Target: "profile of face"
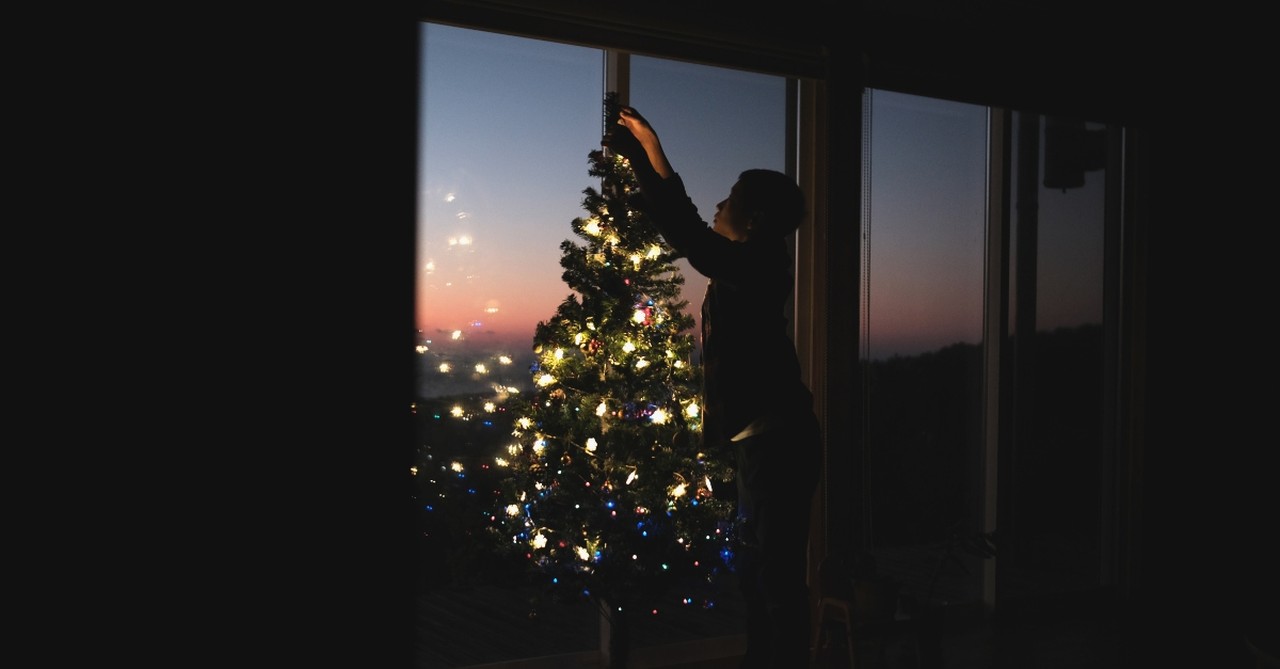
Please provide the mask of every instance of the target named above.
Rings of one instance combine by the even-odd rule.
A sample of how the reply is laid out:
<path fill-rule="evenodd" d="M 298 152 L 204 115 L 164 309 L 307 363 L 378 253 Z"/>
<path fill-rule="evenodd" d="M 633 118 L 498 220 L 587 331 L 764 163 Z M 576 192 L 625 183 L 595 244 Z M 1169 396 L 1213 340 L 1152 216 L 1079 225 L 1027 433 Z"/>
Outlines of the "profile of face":
<path fill-rule="evenodd" d="M 740 180 L 732 188 L 729 196 L 725 199 L 718 203 L 712 226 L 713 231 L 729 239 L 737 241 L 745 241 L 750 235 L 750 216 L 742 204 L 741 190 L 742 184 Z"/>

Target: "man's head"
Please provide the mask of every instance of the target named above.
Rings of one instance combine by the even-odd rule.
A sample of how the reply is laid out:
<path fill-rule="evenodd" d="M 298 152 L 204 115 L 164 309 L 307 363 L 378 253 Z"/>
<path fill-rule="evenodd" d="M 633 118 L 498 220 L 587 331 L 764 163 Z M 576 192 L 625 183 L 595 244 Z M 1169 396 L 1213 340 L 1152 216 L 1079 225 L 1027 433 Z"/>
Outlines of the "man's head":
<path fill-rule="evenodd" d="M 743 239 L 760 236 L 784 237 L 797 229 L 805 214 L 805 197 L 793 179 L 780 172 L 764 169 L 750 169 L 741 173 L 728 198 L 718 205 L 714 228 L 719 233 L 732 239 Z"/>

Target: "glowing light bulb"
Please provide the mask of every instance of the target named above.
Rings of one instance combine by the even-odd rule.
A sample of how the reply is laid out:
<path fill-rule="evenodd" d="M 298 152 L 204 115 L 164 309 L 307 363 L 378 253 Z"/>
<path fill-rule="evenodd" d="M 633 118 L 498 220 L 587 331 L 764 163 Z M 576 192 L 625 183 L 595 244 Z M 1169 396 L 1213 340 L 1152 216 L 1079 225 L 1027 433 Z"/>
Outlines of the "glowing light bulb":
<path fill-rule="evenodd" d="M 632 470 L 628 475 L 625 482 L 629 485 L 638 478 L 638 473 L 636 470 Z"/>
<path fill-rule="evenodd" d="M 474 368 L 477 373 L 482 374 L 486 374 L 488 371 L 487 366 L 483 363 L 477 363 Z"/>
<path fill-rule="evenodd" d="M 509 466 L 509 461 L 501 457 L 495 457 L 495 463 L 501 467 L 505 467 Z"/>
<path fill-rule="evenodd" d="M 456 461 L 451 463 L 450 467 L 453 472 L 459 472 L 463 471 L 463 466 L 460 462 L 456 462 Z"/>
<path fill-rule="evenodd" d="M 523 429 L 527 429 L 532 426 L 533 422 L 532 419 L 526 416 L 523 416 L 516 420 L 518 426 Z"/>
<path fill-rule="evenodd" d="M 555 360 L 562 360 L 564 356 L 564 349 L 558 348 L 554 350 L 553 356 Z"/>
<path fill-rule="evenodd" d="M 461 339 L 462 335 L 462 330 L 454 330 L 451 334 L 451 339 L 456 340 Z"/>
<path fill-rule="evenodd" d="M 589 452 L 595 452 L 598 447 L 598 441 L 593 437 L 587 439 L 586 446 L 586 450 Z"/>
<path fill-rule="evenodd" d="M 606 402 L 602 401 L 596 408 L 596 416 L 604 416 L 607 411 L 607 406 Z"/>
<path fill-rule="evenodd" d="M 664 424 L 668 421 L 669 417 L 665 410 L 659 408 L 652 413 L 650 417 L 651 422 L 658 424 Z"/>
<path fill-rule="evenodd" d="M 590 554 L 585 548 L 579 546 L 574 548 L 580 560 L 587 561 L 590 559 Z"/>
<path fill-rule="evenodd" d="M 489 401 L 484 404 L 484 409 L 487 413 L 491 413 L 495 412 L 497 407 L 495 403 L 491 401 Z"/>
<path fill-rule="evenodd" d="M 546 537 L 543 534 L 539 533 L 532 539 L 532 544 L 535 549 L 541 549 L 545 547 L 547 543 Z"/>
<path fill-rule="evenodd" d="M 682 483 L 676 486 L 671 492 L 671 496 L 674 498 L 678 498 L 684 496 L 686 493 L 686 484 Z"/>
<path fill-rule="evenodd" d="M 548 374 L 543 374 L 537 381 L 538 385 L 544 387 L 555 383 L 556 379 L 552 375 Z"/>
<path fill-rule="evenodd" d="M 635 364 L 636 369 L 641 369 L 645 368 L 650 365 L 649 361 L 641 357 Z"/>
<path fill-rule="evenodd" d="M 583 231 L 593 236 L 599 236 L 601 233 L 600 221 L 597 217 L 592 217 L 587 219 L 583 227 Z"/>
<path fill-rule="evenodd" d="M 635 344 L 630 341 L 626 341 L 623 346 L 623 351 L 628 353 L 633 352 L 636 348 Z"/>
<path fill-rule="evenodd" d="M 700 409 L 696 402 L 691 402 L 687 408 L 686 406 L 685 412 L 688 417 L 695 418 L 699 415 Z"/>
<path fill-rule="evenodd" d="M 442 373 L 447 373 L 450 371 L 451 367 L 449 363 L 441 363 L 437 369 Z"/>
<path fill-rule="evenodd" d="M 642 323 L 646 320 L 647 316 L 646 311 L 642 309 L 638 309 L 633 312 L 632 320 L 637 323 Z"/>
<path fill-rule="evenodd" d="M 504 365 L 508 365 L 512 363 L 512 359 L 506 355 L 501 355 L 498 359 L 500 363 Z"/>
<path fill-rule="evenodd" d="M 464 410 L 459 406 L 454 406 L 450 412 L 452 416 L 457 417 L 462 417 L 464 414 Z"/>
<path fill-rule="evenodd" d="M 574 337 L 574 344 L 580 346 L 586 341 L 586 335 L 581 332 L 577 332 Z"/>
<path fill-rule="evenodd" d="M 520 506 L 514 503 L 509 505 L 505 508 L 507 515 L 512 516 L 518 516 L 520 513 Z"/>

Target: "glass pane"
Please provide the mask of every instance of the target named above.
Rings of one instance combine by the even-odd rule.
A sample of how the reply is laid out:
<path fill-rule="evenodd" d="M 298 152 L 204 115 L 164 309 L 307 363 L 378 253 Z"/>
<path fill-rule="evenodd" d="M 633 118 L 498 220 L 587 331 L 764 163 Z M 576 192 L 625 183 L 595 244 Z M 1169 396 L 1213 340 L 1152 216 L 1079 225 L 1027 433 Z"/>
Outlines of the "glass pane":
<path fill-rule="evenodd" d="M 865 568 L 898 583 L 908 602 L 917 605 L 980 601 L 981 565 L 956 543 L 977 534 L 981 517 L 982 339 L 986 198 L 987 112 L 984 107 L 876 90 L 867 93 L 870 162 L 866 185 L 865 260 L 863 271 L 868 297 L 862 316 L 868 404 L 865 479 L 860 484 L 867 516 Z M 965 565 L 943 560 L 949 553 Z"/>
<path fill-rule="evenodd" d="M 537 323 L 552 317 L 570 290 L 562 278 L 560 242 L 573 236 L 570 222 L 583 215 L 583 189 L 600 184 L 587 173 L 589 151 L 599 146 L 604 54 L 595 50 L 424 23 L 417 315 L 420 359 L 418 393 L 419 454 L 415 477 L 421 524 L 417 664 L 424 667 L 459 667 L 558 655 L 592 658 L 601 646 L 599 614 L 591 606 L 554 606 L 538 601 L 512 566 L 477 537 L 491 521 L 500 485 L 489 463 L 506 448 L 513 417 L 504 414 L 513 393 L 531 391 L 532 344 Z M 778 79 L 636 57 L 633 62 L 631 99 L 657 126 L 698 207 L 709 217 L 743 168 L 785 166 L 785 81 Z M 710 608 L 646 618 L 631 631 L 633 648 L 724 638 L 743 632 L 736 589 Z M 690 312 L 695 318 L 705 284 L 680 260 Z"/>
<path fill-rule="evenodd" d="M 1103 475 L 1108 471 L 1104 433 L 1104 293 L 1105 153 L 1107 129 L 1102 125 L 1022 113 L 1015 115 L 1013 180 L 1014 208 L 1010 341 L 1012 377 L 1007 439 L 1001 442 L 1000 528 L 1002 537 L 998 599 L 1005 600 L 1097 588 L 1102 578 Z"/>
<path fill-rule="evenodd" d="M 786 78 L 638 56 L 631 57 L 631 103 L 657 128 L 673 168 L 681 175 L 704 220 L 710 221 L 719 202 L 727 197 L 740 172 L 753 167 L 787 171 L 786 140 L 789 129 L 786 123 Z M 673 610 L 663 617 L 648 617 L 633 630 L 633 643 L 638 648 L 740 635 L 746 632 L 741 598 L 731 577 L 726 579 L 719 600 L 711 610 Z M 686 311 L 695 318 L 695 336 L 701 329 L 700 307 L 707 281 L 682 259 L 676 263 L 685 279 L 683 297 L 690 303 Z"/>
<path fill-rule="evenodd" d="M 499 496 L 494 472 L 488 468 L 510 437 L 511 419 L 503 412 L 510 388 L 529 390 L 535 325 L 551 316 L 570 290 L 561 279 L 560 242 L 572 236 L 570 222 L 580 215 L 583 189 L 599 182 L 588 174 L 588 152 L 600 145 L 603 54 L 597 50 L 424 23 L 417 294 L 420 363 L 416 416 L 420 429 L 415 483 L 421 523 L 420 548 L 418 667 L 466 666 L 599 649 L 599 622 L 594 609 L 536 607 L 512 569 L 479 537 Z"/>

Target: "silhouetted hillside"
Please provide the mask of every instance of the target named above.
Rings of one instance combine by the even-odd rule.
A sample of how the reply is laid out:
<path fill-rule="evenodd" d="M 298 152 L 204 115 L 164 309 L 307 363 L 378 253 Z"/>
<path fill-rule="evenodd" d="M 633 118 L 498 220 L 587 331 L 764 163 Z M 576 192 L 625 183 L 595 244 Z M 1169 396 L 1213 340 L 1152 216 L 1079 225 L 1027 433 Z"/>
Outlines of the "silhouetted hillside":
<path fill-rule="evenodd" d="M 983 362 L 981 345 L 957 343 L 934 352 L 868 363 L 868 429 L 867 498 L 874 523 L 876 544 L 901 545 L 937 541 L 954 529 L 974 527 L 980 510 L 977 491 L 972 489 L 981 478 Z M 1001 444 L 1003 464 L 1018 468 L 1018 490 L 1004 492 L 1020 502 L 1014 511 L 1034 509 L 1036 524 L 1059 526 L 1072 534 L 1093 532 L 1094 528 L 1072 527 L 1084 519 L 1093 524 L 1096 514 L 1079 512 L 1078 501 L 1096 502 L 1102 415 L 1102 331 L 1100 325 L 1090 324 L 1040 333 L 1020 350 L 1015 339 L 1004 346 L 1007 355 L 1016 355 L 1026 375 L 1001 380 L 1006 409 L 1002 420 L 1020 419 L 1017 443 Z"/>

